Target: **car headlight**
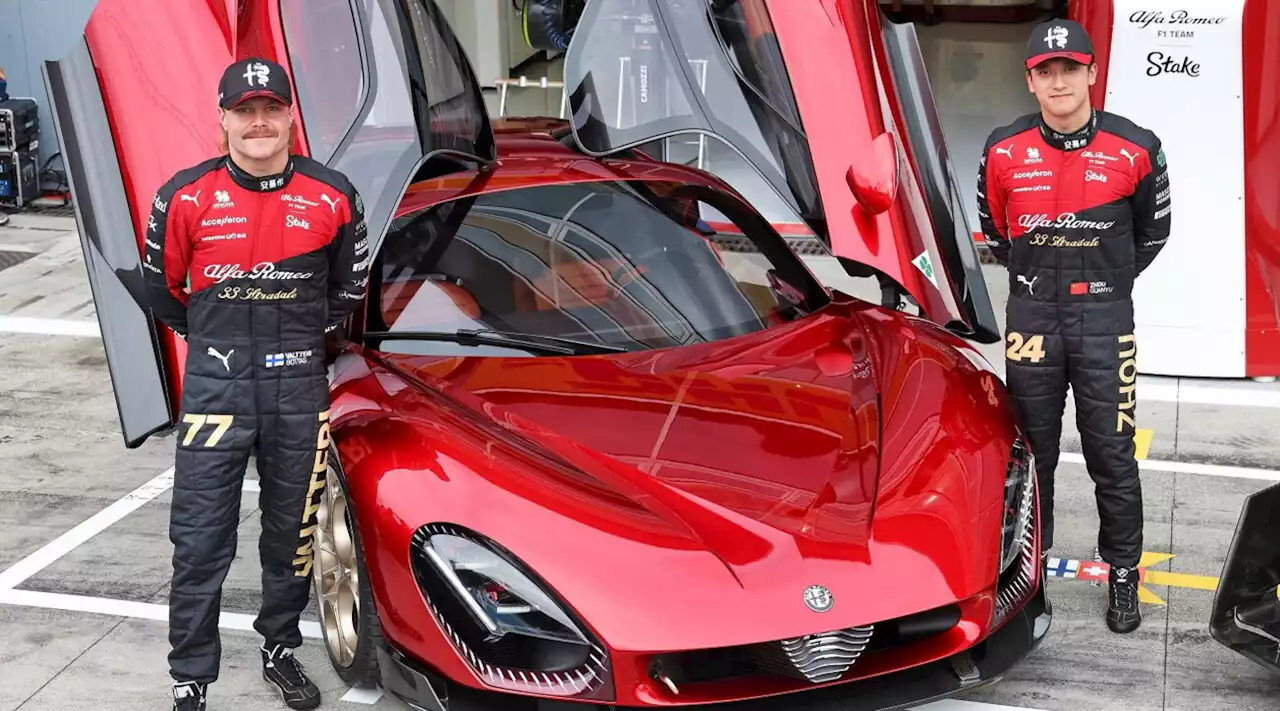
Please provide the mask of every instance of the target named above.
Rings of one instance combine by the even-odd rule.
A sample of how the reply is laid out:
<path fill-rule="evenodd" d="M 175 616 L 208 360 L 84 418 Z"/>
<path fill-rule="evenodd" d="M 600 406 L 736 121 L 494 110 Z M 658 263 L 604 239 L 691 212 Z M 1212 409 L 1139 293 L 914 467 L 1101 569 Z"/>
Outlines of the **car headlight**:
<path fill-rule="evenodd" d="M 416 531 L 412 541 L 410 558 L 415 577 L 431 611 L 459 652 L 486 684 L 505 689 L 554 696 L 603 700 L 612 698 L 611 676 L 605 652 L 587 629 L 509 552 L 475 532 L 447 524 L 429 524 Z"/>
<path fill-rule="evenodd" d="M 424 551 L 437 570 L 449 583 L 477 620 L 488 632 L 487 643 L 497 642 L 506 634 L 519 634 L 583 645 L 589 644 L 584 635 L 557 604 L 516 568 L 491 551 L 468 539 L 448 534 L 435 534 L 424 544 Z"/>
<path fill-rule="evenodd" d="M 1034 457 L 1020 437 L 1013 444 L 1007 470 L 1004 490 L 1001 547 L 1000 572 L 1005 571 L 1017 561 L 1025 546 L 1030 546 L 1032 539 L 1032 520 L 1035 477 Z"/>

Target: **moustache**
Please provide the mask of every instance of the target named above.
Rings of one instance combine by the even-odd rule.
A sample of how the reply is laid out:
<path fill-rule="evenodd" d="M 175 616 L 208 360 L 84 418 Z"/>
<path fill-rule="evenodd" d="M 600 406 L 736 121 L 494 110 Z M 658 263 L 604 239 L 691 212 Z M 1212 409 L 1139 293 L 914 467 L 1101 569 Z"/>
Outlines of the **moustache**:
<path fill-rule="evenodd" d="M 278 133 L 269 131 L 258 131 L 254 132 L 250 132 L 242 135 L 242 138 L 246 139 L 263 138 L 273 138 L 278 137 Z"/>

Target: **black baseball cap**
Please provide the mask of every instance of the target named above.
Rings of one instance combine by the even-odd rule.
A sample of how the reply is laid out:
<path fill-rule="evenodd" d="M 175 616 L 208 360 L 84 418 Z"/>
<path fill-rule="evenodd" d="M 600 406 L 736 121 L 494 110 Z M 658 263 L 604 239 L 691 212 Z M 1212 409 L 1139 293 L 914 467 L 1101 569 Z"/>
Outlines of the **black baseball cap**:
<path fill-rule="evenodd" d="M 1079 23 L 1065 19 L 1054 19 L 1038 25 L 1032 32 L 1028 40 L 1026 66 L 1029 70 L 1047 59 L 1066 58 L 1087 65 L 1094 61 L 1094 50 L 1092 42 L 1087 32 Z"/>
<path fill-rule="evenodd" d="M 281 65 L 266 59 L 252 57 L 232 63 L 224 72 L 219 84 L 219 105 L 226 110 L 247 99 L 262 96 L 273 97 L 287 105 L 292 105 L 292 96 L 290 80 L 285 70 Z"/>

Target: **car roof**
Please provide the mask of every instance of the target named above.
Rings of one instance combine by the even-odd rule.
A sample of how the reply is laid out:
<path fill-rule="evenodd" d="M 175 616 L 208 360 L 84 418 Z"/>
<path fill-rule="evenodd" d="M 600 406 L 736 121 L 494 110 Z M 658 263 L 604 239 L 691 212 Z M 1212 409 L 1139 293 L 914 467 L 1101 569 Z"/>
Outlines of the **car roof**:
<path fill-rule="evenodd" d="M 742 198 L 735 190 L 716 176 L 694 168 L 658 161 L 638 153 L 625 158 L 617 157 L 600 158 L 587 155 L 577 149 L 570 134 L 569 122 L 563 119 L 534 117 L 530 118 L 497 118 L 492 121 L 498 153 L 497 165 L 486 176 L 476 170 L 461 170 L 437 177 L 416 181 L 410 184 L 392 217 L 398 218 L 438 203 L 465 197 L 534 186 L 623 180 L 662 181 L 704 186 Z"/>

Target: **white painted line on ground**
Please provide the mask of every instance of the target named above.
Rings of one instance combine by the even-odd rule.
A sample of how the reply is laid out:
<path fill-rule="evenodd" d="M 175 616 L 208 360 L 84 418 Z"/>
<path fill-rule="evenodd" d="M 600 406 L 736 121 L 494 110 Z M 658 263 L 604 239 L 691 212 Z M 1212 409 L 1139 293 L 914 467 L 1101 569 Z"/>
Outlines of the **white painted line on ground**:
<path fill-rule="evenodd" d="M 341 697 L 341 701 L 371 705 L 375 704 L 383 697 L 383 691 L 379 688 L 352 687 L 345 695 Z"/>
<path fill-rule="evenodd" d="M 1280 482 L 1280 471 L 1268 469 L 1185 462 L 1143 459 L 1138 461 L 1140 471 L 1158 471 L 1231 478 L 1236 478 Z M 1060 461 L 1084 465 L 1085 461 L 1082 453 L 1064 452 L 1060 456 Z"/>
<path fill-rule="evenodd" d="M 173 469 L 171 468 L 60 536 L 6 570 L 0 573 L 0 591 L 12 589 L 71 551 L 170 488 L 173 481 Z"/>
<path fill-rule="evenodd" d="M 102 532 L 148 502 L 172 488 L 174 471 L 170 468 L 72 529 L 7 569 L 0 573 L 0 592 L 13 589 L 76 548 Z M 245 478 L 242 493 L 256 493 L 260 491 L 259 481 Z"/>
<path fill-rule="evenodd" d="M 42 335 L 88 337 L 101 337 L 99 324 L 95 321 L 40 318 L 0 315 L 0 332 L 19 333 Z"/>
<path fill-rule="evenodd" d="M 55 609 L 161 621 L 168 621 L 168 606 L 130 601 L 57 593 L 21 590 L 0 590 L 0 603 L 49 609 Z"/>
<path fill-rule="evenodd" d="M 88 596 L 21 590 L 0 590 L 0 604 L 5 604 L 99 614 L 157 621 L 167 623 L 169 619 L 169 606 L 164 604 L 148 603 Z M 255 616 L 249 614 L 221 612 L 218 627 L 225 629 L 253 632 Z M 322 639 L 319 622 L 304 620 L 299 624 L 304 638 Z"/>
<path fill-rule="evenodd" d="M 1180 404 L 1196 404 L 1218 406 L 1233 406 L 1275 408 L 1280 408 L 1280 385 L 1257 383 L 1250 381 L 1241 382 L 1239 387 L 1228 387 L 1196 384 L 1184 382 L 1144 384 L 1139 380 L 1137 394 L 1139 401 L 1176 402 Z"/>

